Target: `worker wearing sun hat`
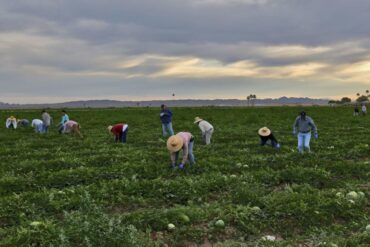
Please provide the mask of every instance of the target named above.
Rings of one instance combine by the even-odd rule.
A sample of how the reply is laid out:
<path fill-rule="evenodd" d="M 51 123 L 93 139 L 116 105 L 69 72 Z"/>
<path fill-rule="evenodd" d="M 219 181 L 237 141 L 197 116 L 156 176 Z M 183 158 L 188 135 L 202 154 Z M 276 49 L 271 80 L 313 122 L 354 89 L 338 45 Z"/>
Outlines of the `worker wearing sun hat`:
<path fill-rule="evenodd" d="M 119 142 L 126 143 L 127 141 L 127 139 L 128 125 L 124 123 L 120 123 L 113 126 L 108 126 L 108 131 L 113 134 L 116 142 L 121 141 Z"/>
<path fill-rule="evenodd" d="M 263 127 L 258 130 L 258 134 L 261 140 L 261 146 L 267 145 L 271 145 L 274 148 L 279 149 L 280 147 L 280 145 L 270 129 L 266 127 Z"/>
<path fill-rule="evenodd" d="M 6 128 L 11 129 L 16 129 L 17 127 L 17 119 L 13 116 L 9 117 L 6 121 Z"/>
<path fill-rule="evenodd" d="M 209 122 L 202 119 L 198 117 L 196 117 L 194 123 L 194 124 L 198 124 L 199 127 L 202 133 L 202 138 L 206 145 L 209 145 L 211 142 L 212 135 L 214 131 L 214 128 Z"/>
<path fill-rule="evenodd" d="M 170 154 L 172 168 L 176 168 L 176 163 L 178 159 L 179 153 L 182 148 L 183 152 L 183 157 L 181 162 L 179 165 L 179 169 L 184 169 L 185 165 L 185 164 L 189 159 L 190 165 L 191 165 L 195 164 L 195 158 L 193 153 L 194 139 L 193 135 L 189 132 L 180 132 L 175 135 L 171 136 L 167 141 L 167 149 L 169 150 Z"/>

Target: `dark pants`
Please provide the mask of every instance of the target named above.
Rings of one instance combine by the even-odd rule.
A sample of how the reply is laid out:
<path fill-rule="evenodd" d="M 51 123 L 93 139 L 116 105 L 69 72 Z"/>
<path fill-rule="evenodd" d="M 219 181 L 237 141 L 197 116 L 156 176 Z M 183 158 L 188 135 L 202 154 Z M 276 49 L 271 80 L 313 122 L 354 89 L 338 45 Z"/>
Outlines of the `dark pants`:
<path fill-rule="evenodd" d="M 260 136 L 261 142 L 261 146 L 267 145 L 271 145 L 272 147 L 277 148 L 278 146 L 278 142 L 276 138 L 271 134 L 269 136 L 265 137 Z"/>
<path fill-rule="evenodd" d="M 120 133 L 119 139 L 122 143 L 126 143 L 127 142 L 127 138 L 128 126 L 125 131 Z"/>

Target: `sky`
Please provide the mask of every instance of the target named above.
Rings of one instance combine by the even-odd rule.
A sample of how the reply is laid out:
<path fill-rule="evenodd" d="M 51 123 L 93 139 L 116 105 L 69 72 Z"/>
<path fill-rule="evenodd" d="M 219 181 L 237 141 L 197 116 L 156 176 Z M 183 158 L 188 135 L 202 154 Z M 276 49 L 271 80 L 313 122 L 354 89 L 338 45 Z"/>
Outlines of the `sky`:
<path fill-rule="evenodd" d="M 95 99 L 133 100 L 166 99 L 200 99 L 233 98 L 245 99 L 248 94 L 256 94 L 258 98 L 273 98 L 282 96 L 324 98 L 354 97 L 357 92 L 361 93 L 370 88 L 370 1 L 365 0 L 145 0 L 0 0 L 0 102 L 17 103 L 40 103 Z"/>

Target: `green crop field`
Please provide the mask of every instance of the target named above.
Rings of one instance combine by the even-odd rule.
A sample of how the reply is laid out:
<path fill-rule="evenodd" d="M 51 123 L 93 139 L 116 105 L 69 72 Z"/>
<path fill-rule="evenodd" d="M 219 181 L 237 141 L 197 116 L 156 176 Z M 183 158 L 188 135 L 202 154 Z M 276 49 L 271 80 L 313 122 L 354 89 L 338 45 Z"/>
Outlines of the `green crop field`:
<path fill-rule="evenodd" d="M 301 108 L 297 107 L 208 108 L 173 108 L 175 132 L 187 130 L 196 136 L 194 151 L 197 163 L 194 167 L 187 166 L 185 171 L 170 169 L 170 162 L 165 140 L 161 135 L 161 125 L 159 119 L 159 109 L 149 108 L 102 109 L 77 109 L 68 111 L 70 118 L 79 122 L 84 139 L 58 134 L 55 125 L 47 135 L 33 133 L 32 128 L 12 130 L 5 129 L 5 119 L 11 115 L 21 118 L 40 118 L 40 110 L 24 110 L 0 111 L 0 154 L 0 246 L 332 246 L 370 246 L 370 230 L 366 231 L 366 226 L 370 224 L 369 206 L 370 184 L 370 116 L 352 117 L 352 108 L 340 107 L 309 107 L 305 109 L 318 126 L 319 140 L 311 142 L 312 153 L 301 155 L 297 153 L 296 140 L 292 133 L 292 125 Z M 106 130 L 107 125 L 122 121 L 129 123 L 128 144 L 116 144 Z M 201 143 L 200 131 L 193 121 L 195 116 L 203 117 L 214 125 L 215 131 L 212 145 L 206 146 Z M 259 146 L 258 127 L 269 126 L 283 146 L 280 150 Z M 51 114 L 57 123 L 60 118 L 60 112 L 52 109 Z M 276 237 L 275 241 L 265 240 L 267 235 Z M 169 229 L 167 224 L 173 224 L 175 229 Z M 224 225 L 215 223 L 220 220 L 224 221 Z"/>

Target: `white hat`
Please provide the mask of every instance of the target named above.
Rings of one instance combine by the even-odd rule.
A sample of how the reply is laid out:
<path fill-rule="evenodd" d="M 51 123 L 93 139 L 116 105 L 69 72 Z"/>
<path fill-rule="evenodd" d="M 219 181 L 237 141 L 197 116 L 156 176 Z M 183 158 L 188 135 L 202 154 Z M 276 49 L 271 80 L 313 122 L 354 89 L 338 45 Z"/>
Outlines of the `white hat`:
<path fill-rule="evenodd" d="M 113 127 L 113 125 L 112 127 L 111 125 L 107 127 L 107 129 L 110 133 L 111 131 Z"/>
<path fill-rule="evenodd" d="M 258 130 L 258 134 L 261 136 L 269 136 L 271 134 L 271 130 L 266 127 L 263 127 Z"/>
<path fill-rule="evenodd" d="M 183 146 L 183 139 L 178 135 L 174 135 L 170 137 L 169 138 L 167 141 L 167 148 L 171 153 L 178 152 Z"/>
<path fill-rule="evenodd" d="M 202 121 L 204 120 L 198 117 L 196 117 L 194 123 L 195 124 L 201 121 Z"/>

